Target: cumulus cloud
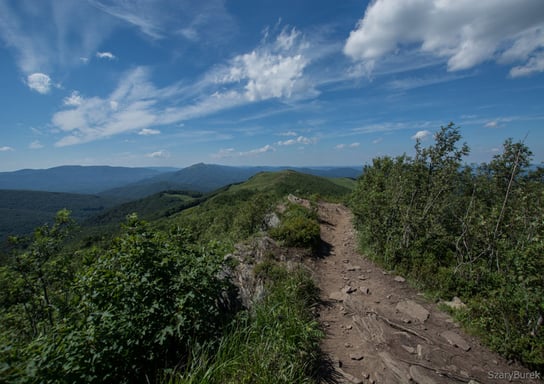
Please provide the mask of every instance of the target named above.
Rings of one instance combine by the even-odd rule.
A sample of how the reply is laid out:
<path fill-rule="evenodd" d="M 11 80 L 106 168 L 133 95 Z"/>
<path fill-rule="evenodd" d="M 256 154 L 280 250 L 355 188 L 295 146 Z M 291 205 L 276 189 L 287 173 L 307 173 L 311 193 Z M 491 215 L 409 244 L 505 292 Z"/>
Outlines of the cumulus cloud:
<path fill-rule="evenodd" d="M 519 0 L 514 2 L 498 0 L 481 0 L 477 2 L 469 0 L 416 0 L 408 1 L 386 0 L 377 0 L 370 3 L 364 15 L 345 43 L 344 52 L 349 57 L 371 69 L 381 59 L 411 49 L 419 53 L 441 58 L 447 61 L 449 71 L 469 69 L 487 60 L 497 60 L 502 63 L 521 62 L 519 66 L 512 69 L 511 76 L 516 77 L 543 71 L 543 59 L 541 50 L 544 46 L 543 27 L 544 2 L 540 0 Z"/>
<path fill-rule="evenodd" d="M 96 57 L 102 59 L 112 60 L 116 59 L 116 56 L 110 52 L 96 52 Z"/>
<path fill-rule="evenodd" d="M 157 135 L 161 133 L 161 131 L 160 130 L 145 128 L 138 132 L 138 135 L 145 136 Z"/>
<path fill-rule="evenodd" d="M 171 156 L 169 152 L 165 150 L 160 150 L 150 153 L 146 154 L 145 156 L 149 158 L 155 158 L 153 159 L 162 158 L 168 158 Z"/>
<path fill-rule="evenodd" d="M 314 138 L 310 138 L 302 136 L 299 136 L 295 139 L 291 139 L 283 141 L 279 141 L 277 144 L 281 146 L 288 146 L 297 144 L 301 144 L 305 145 L 314 144 L 317 140 Z"/>
<path fill-rule="evenodd" d="M 47 75 L 43 73 L 33 73 L 29 75 L 28 74 L 26 83 L 29 88 L 41 94 L 46 94 L 50 92 L 52 85 L 51 78 Z"/>
<path fill-rule="evenodd" d="M 0 148 L 0 152 L 10 152 L 14 151 L 14 148 L 7 146 L 3 146 L 1 147 Z"/>
<path fill-rule="evenodd" d="M 318 92 L 312 86 L 303 76 L 304 70 L 310 62 L 305 53 L 308 47 L 297 30 L 294 28 L 289 31 L 285 29 L 278 35 L 273 43 L 265 43 L 249 53 L 239 55 L 232 59 L 229 65 L 212 74 L 212 80 L 219 84 L 225 84 L 240 83 L 244 84 L 244 96 L 250 101 L 259 101 L 273 98 L 284 99 L 316 96 Z"/>
<path fill-rule="evenodd" d="M 417 132 L 410 138 L 413 140 L 424 140 L 433 134 L 431 132 L 427 130 L 421 130 Z"/>
<path fill-rule="evenodd" d="M 63 105 L 65 106 L 72 107 L 76 107 L 81 105 L 83 101 L 83 99 L 79 93 L 78 91 L 73 91 L 70 95 L 70 96 L 64 98 L 63 101 Z"/>
<path fill-rule="evenodd" d="M 265 145 L 265 146 L 258 148 L 250 150 L 251 151 L 243 152 L 240 154 L 243 156 L 252 155 L 263 154 L 261 153 L 271 152 L 275 152 L 276 149 L 272 146 L 270 145 Z"/>

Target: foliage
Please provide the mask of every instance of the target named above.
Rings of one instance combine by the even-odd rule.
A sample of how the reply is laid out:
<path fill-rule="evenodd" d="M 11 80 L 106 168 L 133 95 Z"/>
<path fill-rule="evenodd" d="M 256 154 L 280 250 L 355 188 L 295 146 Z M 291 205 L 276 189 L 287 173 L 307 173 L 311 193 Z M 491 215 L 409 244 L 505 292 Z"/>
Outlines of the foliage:
<path fill-rule="evenodd" d="M 194 383 L 311 383 L 316 381 L 321 361 L 318 341 L 324 336 L 311 310 L 312 306 L 316 305 L 318 298 L 317 290 L 311 278 L 307 272 L 300 270 L 289 272 L 277 264 L 273 269 L 274 273 L 268 277 L 268 295 L 249 313 L 244 312 L 239 315 L 218 343 L 212 344 L 193 350 L 189 365 L 183 370 L 177 372 L 169 378 L 169 383 L 185 384 Z"/>
<path fill-rule="evenodd" d="M 425 149 L 418 140 L 415 159 L 405 156 L 395 158 L 385 157 L 374 159 L 372 165 L 366 166 L 351 200 L 362 247 L 369 251 L 379 262 L 408 274 L 419 284 L 441 296 L 461 296 L 469 305 L 469 310 L 464 315 L 466 322 L 476 329 L 494 348 L 510 358 L 516 358 L 533 368 L 544 369 L 544 332 L 542 328 L 542 319 L 544 312 L 544 252 L 544 216 L 543 211 L 544 185 L 540 176 L 543 171 L 531 172 L 528 168 L 532 154 L 524 143 L 506 139 L 501 154 L 496 155 L 491 162 L 475 168 L 463 167 L 462 161 L 469 151 L 468 145 L 460 143 L 461 137 L 459 129 L 452 122 L 435 134 L 435 143 Z"/>
<path fill-rule="evenodd" d="M 53 224 L 57 212 L 65 208 L 69 209 L 73 218 L 79 220 L 83 220 L 102 212 L 115 205 L 121 203 L 120 199 L 90 195 L 66 193 L 32 191 L 0 190 L 0 249 L 7 249 L 5 241 L 8 235 L 30 235 L 35 228 L 47 224 Z"/>
<path fill-rule="evenodd" d="M 2 335 L 2 360 L 12 362 L 1 368 L 17 382 L 58 382 L 60 377 L 65 382 L 107 382 L 124 383 L 156 380 L 163 368 L 173 368 L 188 355 L 190 346 L 201 344 L 220 334 L 228 319 L 225 298 L 231 286 L 219 277 L 223 262 L 219 250 L 212 247 L 204 250 L 192 244 L 187 233 L 177 229 L 167 233 L 155 230 L 134 216 L 130 216 L 122 234 L 106 250 L 89 250 L 86 257 L 87 265 L 80 269 L 73 280 L 64 280 L 62 286 L 69 292 L 70 308 L 64 312 L 48 303 L 42 296 L 41 317 L 37 318 L 37 324 L 47 323 L 48 327 L 33 335 L 26 346 L 21 336 L 21 342 L 10 343 L 5 339 L 8 335 Z M 44 244 L 57 244 L 51 238 L 52 232 L 37 238 L 31 249 L 47 249 L 38 256 L 42 264 L 34 263 L 27 268 L 42 289 L 42 269 L 58 270 L 53 246 L 44 248 Z M 37 299 L 31 296 L 22 298 L 20 303 L 10 306 L 2 315 L 6 318 L 21 316 L 20 306 L 32 308 Z M 25 279 L 22 269 L 13 269 L 8 275 L 19 274 Z M 14 360 L 13 348 L 20 357 Z M 58 290 L 53 296 L 62 296 Z"/>
<path fill-rule="evenodd" d="M 317 215 L 315 211 L 296 204 L 289 204 L 282 216 L 281 225 L 270 230 L 270 235 L 277 240 L 283 241 L 286 246 L 310 248 L 314 250 L 318 247 L 320 240 L 320 227 L 317 219 Z"/>

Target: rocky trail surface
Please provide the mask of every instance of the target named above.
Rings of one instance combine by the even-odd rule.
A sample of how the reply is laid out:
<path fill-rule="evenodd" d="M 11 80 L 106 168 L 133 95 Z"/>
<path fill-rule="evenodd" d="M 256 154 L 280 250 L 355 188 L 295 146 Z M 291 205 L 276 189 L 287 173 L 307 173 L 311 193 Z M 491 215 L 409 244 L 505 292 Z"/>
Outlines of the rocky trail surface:
<path fill-rule="evenodd" d="M 331 381 L 339 383 L 418 383 L 422 384 L 445 383 L 540 383 L 543 381 L 531 378 L 531 372 L 517 364 L 509 362 L 482 346 L 478 340 L 463 332 L 450 316 L 437 308 L 436 304 L 427 300 L 401 277 L 387 272 L 357 252 L 356 236 L 350 211 L 342 205 L 329 203 L 320 203 L 318 207 L 323 245 L 321 257 L 312 261 L 311 268 L 321 291 L 323 305 L 318 313 L 326 335 L 322 347 L 333 363 L 335 372 Z"/>

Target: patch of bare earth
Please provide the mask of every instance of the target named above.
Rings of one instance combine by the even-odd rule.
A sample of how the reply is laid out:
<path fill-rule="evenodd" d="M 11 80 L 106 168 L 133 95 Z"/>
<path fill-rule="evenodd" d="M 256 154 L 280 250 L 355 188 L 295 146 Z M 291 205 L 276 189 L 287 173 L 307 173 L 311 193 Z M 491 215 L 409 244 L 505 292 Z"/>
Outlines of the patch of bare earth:
<path fill-rule="evenodd" d="M 510 364 L 501 357 L 482 346 L 479 341 L 463 332 L 450 316 L 437 308 L 436 304 L 426 300 L 401 277 L 390 274 L 357 252 L 356 234 L 352 224 L 352 216 L 347 208 L 338 204 L 320 203 L 318 208 L 321 225 L 321 236 L 324 243 L 322 257 L 313 260 L 310 265 L 321 291 L 323 305 L 318 313 L 326 334 L 322 347 L 334 363 L 337 378 L 330 379 L 345 383 L 418 383 L 422 384 L 443 383 L 491 383 L 508 382 L 535 383 L 543 381 L 531 379 L 528 370 L 514 363 Z"/>

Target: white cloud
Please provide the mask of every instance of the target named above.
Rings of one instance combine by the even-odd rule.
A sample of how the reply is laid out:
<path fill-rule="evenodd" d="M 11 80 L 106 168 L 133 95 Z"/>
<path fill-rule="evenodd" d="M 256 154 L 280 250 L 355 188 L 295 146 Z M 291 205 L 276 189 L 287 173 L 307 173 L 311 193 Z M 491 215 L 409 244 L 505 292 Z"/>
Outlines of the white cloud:
<path fill-rule="evenodd" d="M 63 101 L 63 105 L 70 107 L 76 107 L 82 104 L 83 100 L 81 96 L 78 91 L 73 91 L 70 95 L 70 96 L 64 98 Z"/>
<path fill-rule="evenodd" d="M 352 31 L 344 46 L 345 54 L 370 69 L 380 60 L 415 48 L 415 52 L 441 58 L 447 61 L 448 70 L 453 71 L 471 68 L 485 61 L 494 60 L 501 62 L 523 62 L 519 70 L 513 70 L 512 77 L 543 71 L 539 51 L 544 45 L 542 37 L 544 3 L 540 0 L 522 0 L 514 1 L 492 0 L 421 0 L 404 1 L 390 0 L 377 0 L 370 3 L 355 30 Z"/>
<path fill-rule="evenodd" d="M 171 155 L 168 151 L 164 150 L 161 150 L 146 154 L 145 156 L 149 158 L 169 158 Z"/>
<path fill-rule="evenodd" d="M 288 146 L 296 144 L 302 144 L 306 145 L 313 144 L 317 141 L 315 138 L 308 138 L 303 136 L 299 136 L 295 139 L 291 139 L 283 141 L 279 141 L 277 144 L 281 146 Z"/>
<path fill-rule="evenodd" d="M 302 39 L 299 32 L 294 28 L 288 32 L 284 29 L 272 44 L 264 43 L 252 52 L 237 56 L 231 60 L 230 65 L 210 75 L 210 80 L 220 84 L 227 84 L 240 83 L 244 84 L 244 96 L 250 101 L 259 101 L 274 98 L 283 99 L 313 97 L 319 94 L 303 75 L 305 67 L 311 62 L 305 54 L 309 47 Z"/>
<path fill-rule="evenodd" d="M 421 130 L 415 133 L 411 138 L 411 139 L 416 140 L 424 140 L 433 134 L 431 132 L 427 130 Z"/>
<path fill-rule="evenodd" d="M 400 79 L 393 80 L 388 83 L 388 87 L 395 90 L 407 90 L 417 88 L 424 87 L 447 82 L 458 80 L 468 76 L 462 75 L 456 75 L 448 74 L 443 76 L 412 77 Z"/>
<path fill-rule="evenodd" d="M 253 149 L 247 152 L 243 152 L 242 151 L 241 156 L 255 155 L 264 153 L 269 152 L 275 152 L 275 148 L 273 146 L 269 145 L 265 145 L 265 146 L 259 148 Z"/>
<path fill-rule="evenodd" d="M 298 134 L 296 132 L 292 131 L 289 131 L 285 132 L 279 133 L 280 136 L 298 136 Z"/>
<path fill-rule="evenodd" d="M 14 151 L 14 148 L 7 146 L 3 146 L 1 147 L 0 148 L 0 152 L 10 152 Z"/>
<path fill-rule="evenodd" d="M 120 80 L 115 90 L 108 97 L 92 97 L 81 100 L 81 104 L 70 110 L 62 110 L 54 114 L 52 121 L 54 126 L 68 135 L 59 140 L 55 145 L 62 146 L 78 144 L 92 141 L 131 131 L 146 132 L 160 126 L 182 123 L 193 118 L 210 115 L 223 110 L 255 102 L 275 98 L 284 101 L 290 101 L 312 96 L 318 94 L 303 76 L 303 70 L 307 62 L 303 53 L 308 48 L 296 30 L 293 29 L 289 32 L 282 32 L 281 43 L 268 43 L 264 41 L 252 52 L 237 56 L 222 67 L 216 67 L 204 75 L 201 79 L 190 85 L 182 85 L 178 83 L 162 88 L 156 88 L 150 80 L 150 72 L 146 68 L 138 67 L 128 72 Z M 297 143 L 308 144 L 316 140 L 299 137 Z"/>
<path fill-rule="evenodd" d="M 161 133 L 161 131 L 160 130 L 145 128 L 144 128 L 138 132 L 138 135 L 144 136 L 157 135 Z"/>
<path fill-rule="evenodd" d="M 86 2 L 77 2 L 62 0 L 44 0 L 31 2 L 18 2 L 0 1 L 0 37 L 8 47 L 13 48 L 19 69 L 26 75 L 38 72 L 51 72 L 60 67 L 64 68 L 83 64 L 81 58 L 89 57 L 112 30 L 115 21 Z"/>
<path fill-rule="evenodd" d="M 373 144 L 378 144 L 382 142 L 383 140 L 383 138 L 381 137 L 379 138 L 378 138 L 372 141 Z"/>
<path fill-rule="evenodd" d="M 112 60 L 116 59 L 116 56 L 110 52 L 96 52 L 96 57 L 102 59 Z"/>
<path fill-rule="evenodd" d="M 221 149 L 216 153 L 211 156 L 216 159 L 220 159 L 238 157 L 247 157 L 256 156 L 265 153 L 270 152 L 274 152 L 277 150 L 271 145 L 268 144 L 262 147 L 243 152 L 237 151 L 233 148 Z"/>
<path fill-rule="evenodd" d="M 32 149 L 40 149 L 44 147 L 43 144 L 40 143 L 40 141 L 36 140 L 29 144 L 29 148 Z"/>
<path fill-rule="evenodd" d="M 236 156 L 236 150 L 233 148 L 227 148 L 225 149 L 220 149 L 217 153 L 212 155 L 213 158 L 220 159 Z"/>
<path fill-rule="evenodd" d="M 235 28 L 235 22 L 228 12 L 224 0 L 208 0 L 204 2 L 196 2 L 189 0 L 134 0 L 130 1 L 118 0 L 88 0 L 92 5 L 107 14 L 136 27 L 144 34 L 154 39 L 160 39 L 170 36 L 181 36 L 193 42 L 203 39 L 209 42 L 221 41 L 232 34 Z"/>
<path fill-rule="evenodd" d="M 339 144 L 334 147 L 335 149 L 340 150 L 346 149 L 348 148 L 352 149 L 357 148 L 361 145 L 360 144 L 359 142 L 354 142 L 350 144 Z"/>
<path fill-rule="evenodd" d="M 498 127 L 499 123 L 497 120 L 494 120 L 486 122 L 484 126 L 487 128 L 494 128 Z"/>
<path fill-rule="evenodd" d="M 51 78 L 47 75 L 43 73 L 34 73 L 27 76 L 27 84 L 29 88 L 41 94 L 46 94 L 50 92 L 52 85 Z"/>
<path fill-rule="evenodd" d="M 531 75 L 535 73 L 544 72 L 544 52 L 540 52 L 529 59 L 524 65 L 513 67 L 510 71 L 510 76 L 514 78 L 526 76 Z"/>
<path fill-rule="evenodd" d="M 405 122 L 387 122 L 364 125 L 356 128 L 352 129 L 352 132 L 357 134 L 364 133 L 364 134 L 382 132 L 390 132 L 394 131 L 418 128 L 421 130 L 428 128 L 428 127 L 439 126 L 441 122 L 425 121 L 407 121 Z"/>
<path fill-rule="evenodd" d="M 69 134 L 57 141 L 56 146 L 64 146 L 84 143 L 119 134 L 132 131 L 139 131 L 152 125 L 157 121 L 159 112 L 154 109 L 157 102 L 153 97 L 159 92 L 147 81 L 147 71 L 142 68 L 137 68 L 125 75 L 121 80 L 116 90 L 107 98 L 94 97 L 83 99 L 80 104 L 74 108 L 60 111 L 54 114 L 52 121 L 53 125 L 61 131 Z"/>

